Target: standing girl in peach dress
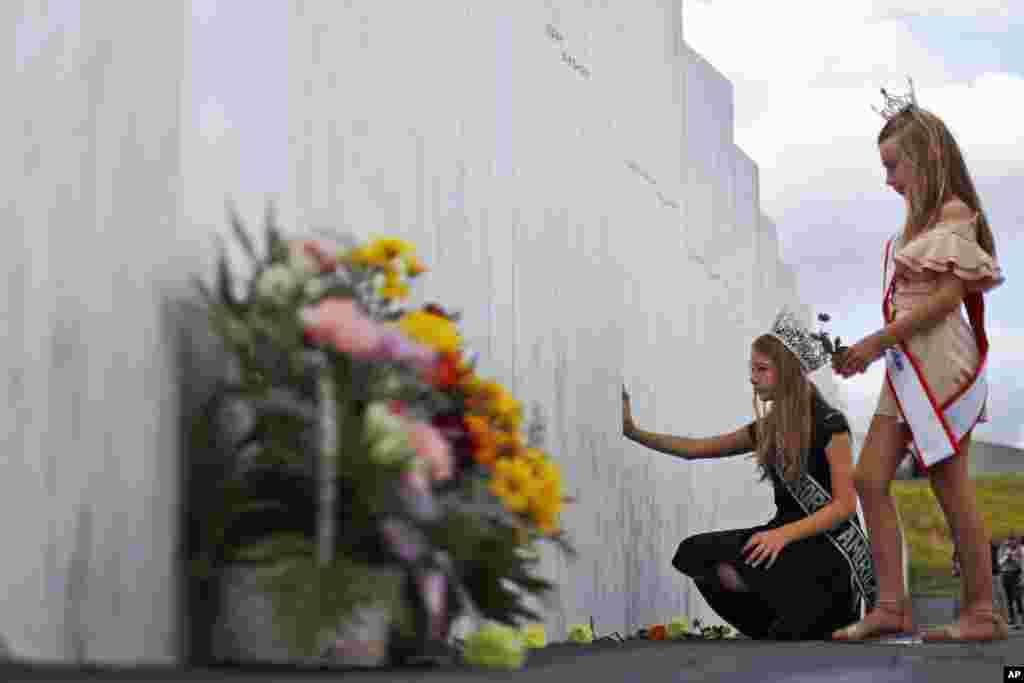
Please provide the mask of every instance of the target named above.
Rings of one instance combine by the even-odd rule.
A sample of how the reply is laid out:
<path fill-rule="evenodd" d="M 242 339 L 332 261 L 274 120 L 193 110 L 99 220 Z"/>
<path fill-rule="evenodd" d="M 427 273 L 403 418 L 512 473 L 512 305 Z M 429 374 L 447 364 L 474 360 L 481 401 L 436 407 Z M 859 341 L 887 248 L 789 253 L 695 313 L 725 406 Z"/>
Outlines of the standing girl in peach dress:
<path fill-rule="evenodd" d="M 1006 639 L 1009 630 L 1005 621 L 993 608 L 989 545 L 990 536 L 979 511 L 966 460 L 973 428 L 986 419 L 987 384 L 985 371 L 988 343 L 984 327 L 984 293 L 1004 282 L 997 260 L 993 237 L 957 143 L 940 118 L 918 107 L 912 91 L 905 99 L 886 96 L 885 123 L 877 139 L 888 185 L 907 200 L 907 218 L 902 232 L 887 243 L 885 251 L 883 312 L 885 325 L 834 359 L 834 369 L 845 378 L 864 371 L 874 361 L 885 356 L 886 379 L 854 476 L 871 542 L 879 589 L 878 605 L 863 620 L 833 633 L 836 640 L 857 640 L 914 632 L 908 596 L 904 594 L 901 524 L 889 486 L 900 462 L 909 448 L 920 468 L 926 471 L 960 553 L 962 572 L 962 607 L 955 623 L 922 634 L 925 641 L 959 640 L 980 641 Z"/>

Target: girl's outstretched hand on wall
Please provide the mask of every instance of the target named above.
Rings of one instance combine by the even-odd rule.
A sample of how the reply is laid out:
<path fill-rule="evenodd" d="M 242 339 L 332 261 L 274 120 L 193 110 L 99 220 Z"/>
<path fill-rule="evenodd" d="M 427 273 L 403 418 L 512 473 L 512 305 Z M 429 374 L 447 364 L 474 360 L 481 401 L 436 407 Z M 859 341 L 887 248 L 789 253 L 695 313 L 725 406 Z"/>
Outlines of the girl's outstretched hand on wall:
<path fill-rule="evenodd" d="M 622 416 L 623 423 L 622 425 L 623 435 L 628 437 L 636 427 L 631 414 L 631 409 L 629 396 L 624 385 L 622 391 Z"/>

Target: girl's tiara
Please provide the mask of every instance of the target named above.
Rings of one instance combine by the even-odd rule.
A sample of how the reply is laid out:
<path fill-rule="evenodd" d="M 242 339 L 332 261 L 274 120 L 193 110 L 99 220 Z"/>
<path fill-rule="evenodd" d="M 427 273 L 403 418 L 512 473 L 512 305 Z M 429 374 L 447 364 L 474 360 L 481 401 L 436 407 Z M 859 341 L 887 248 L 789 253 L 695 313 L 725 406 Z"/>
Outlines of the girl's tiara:
<path fill-rule="evenodd" d="M 910 89 L 908 93 L 902 97 L 889 95 L 883 87 L 880 91 L 885 99 L 885 103 L 882 111 L 872 105 L 873 110 L 887 120 L 913 107 L 918 107 L 914 91 L 912 79 L 908 75 L 908 81 Z"/>
<path fill-rule="evenodd" d="M 824 366 L 828 361 L 831 351 L 819 336 L 812 333 L 793 311 L 785 306 L 774 321 L 768 334 L 779 340 L 791 352 L 796 356 L 805 372 L 810 373 Z"/>

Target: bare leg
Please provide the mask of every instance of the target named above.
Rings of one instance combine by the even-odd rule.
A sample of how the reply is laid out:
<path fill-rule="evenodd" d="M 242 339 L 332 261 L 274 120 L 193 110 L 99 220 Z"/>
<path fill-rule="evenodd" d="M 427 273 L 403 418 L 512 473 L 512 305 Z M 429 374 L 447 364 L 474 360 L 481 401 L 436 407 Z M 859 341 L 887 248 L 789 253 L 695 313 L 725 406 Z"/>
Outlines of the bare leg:
<path fill-rule="evenodd" d="M 964 439 L 961 452 L 929 468 L 929 475 L 933 491 L 944 513 L 955 542 L 961 553 L 963 603 L 957 621 L 952 625 L 927 632 L 923 640 L 982 640 L 1005 639 L 1007 635 L 1006 623 L 1001 616 L 996 614 L 993 605 L 993 579 L 991 569 L 990 536 L 977 506 L 974 484 L 968 474 L 967 457 L 970 440 L 970 434 Z"/>
<path fill-rule="evenodd" d="M 835 640 L 861 640 L 896 633 L 908 633 L 914 630 L 905 588 L 902 551 L 902 534 L 898 510 L 890 491 L 890 486 L 899 464 L 903 458 L 910 434 L 906 426 L 889 416 L 874 415 L 854 475 L 856 485 L 861 502 L 879 585 L 879 606 L 867 613 L 862 621 L 832 633 Z"/>

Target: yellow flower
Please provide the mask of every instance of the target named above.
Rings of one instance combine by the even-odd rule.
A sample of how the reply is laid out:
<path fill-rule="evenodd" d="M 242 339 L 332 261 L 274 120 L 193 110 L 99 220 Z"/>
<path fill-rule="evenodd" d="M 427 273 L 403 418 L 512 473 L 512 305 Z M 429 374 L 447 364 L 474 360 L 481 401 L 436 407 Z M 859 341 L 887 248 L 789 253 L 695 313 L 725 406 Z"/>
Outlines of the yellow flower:
<path fill-rule="evenodd" d="M 385 261 L 389 262 L 396 258 L 409 254 L 413 251 L 412 245 L 406 241 L 396 238 L 382 238 L 375 241 L 370 247 L 377 250 L 383 256 Z"/>
<path fill-rule="evenodd" d="M 549 536 L 558 530 L 557 518 L 562 506 L 560 479 L 557 467 L 549 461 L 544 461 L 539 464 L 533 464 L 533 472 L 535 484 L 531 492 L 528 507 L 530 517 L 543 533 Z"/>
<path fill-rule="evenodd" d="M 546 636 L 545 629 L 543 624 L 529 624 L 522 628 L 526 647 L 531 648 L 543 648 L 546 644 Z"/>
<path fill-rule="evenodd" d="M 385 299 L 389 300 L 398 299 L 403 300 L 407 298 L 409 291 L 409 286 L 402 281 L 400 275 L 393 271 L 386 271 L 384 278 L 384 285 L 380 291 L 380 295 Z"/>
<path fill-rule="evenodd" d="M 524 458 L 499 458 L 494 467 L 494 476 L 490 484 L 490 489 L 505 505 L 509 510 L 515 513 L 525 512 L 529 506 L 531 497 L 536 486 L 529 464 Z"/>
<path fill-rule="evenodd" d="M 687 635 L 689 631 L 687 620 L 683 617 L 673 617 L 667 625 L 667 634 L 670 639 L 678 639 Z"/>
<path fill-rule="evenodd" d="M 392 287 L 385 286 L 380 291 L 380 296 L 387 300 L 405 300 L 408 296 L 409 292 L 409 288 L 406 284 L 402 284 Z"/>
<path fill-rule="evenodd" d="M 409 338 L 427 346 L 439 353 L 457 352 L 462 343 L 458 330 L 455 324 L 445 318 L 422 311 L 414 311 L 403 316 L 398 322 L 399 329 Z"/>
<path fill-rule="evenodd" d="M 346 255 L 345 259 L 348 263 L 365 266 L 382 268 L 386 266 L 387 261 L 379 249 L 375 249 L 371 246 L 362 246 L 353 249 Z"/>
<path fill-rule="evenodd" d="M 588 624 L 574 624 L 569 627 L 568 636 L 569 641 L 577 643 L 589 643 L 593 641 L 594 634 L 591 628 Z"/>
<path fill-rule="evenodd" d="M 482 626 L 479 630 L 468 637 L 463 652 L 463 658 L 467 663 L 483 667 L 513 670 L 522 668 L 525 662 L 526 647 L 521 634 L 518 630 L 504 625 L 488 623 Z"/>
<path fill-rule="evenodd" d="M 416 277 L 427 271 L 426 267 L 415 255 L 409 254 L 405 258 L 406 269 L 409 277 Z"/>
<path fill-rule="evenodd" d="M 492 412 L 497 419 L 508 424 L 514 424 L 519 422 L 521 415 L 521 406 L 519 402 L 514 400 L 507 392 L 502 391 L 493 402 L 491 406 Z"/>

